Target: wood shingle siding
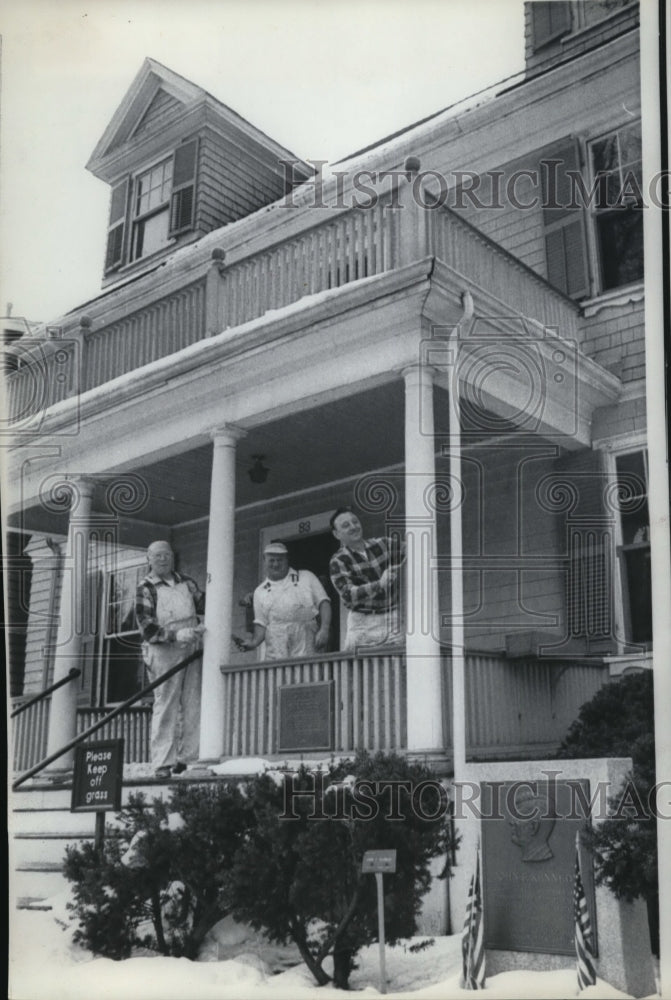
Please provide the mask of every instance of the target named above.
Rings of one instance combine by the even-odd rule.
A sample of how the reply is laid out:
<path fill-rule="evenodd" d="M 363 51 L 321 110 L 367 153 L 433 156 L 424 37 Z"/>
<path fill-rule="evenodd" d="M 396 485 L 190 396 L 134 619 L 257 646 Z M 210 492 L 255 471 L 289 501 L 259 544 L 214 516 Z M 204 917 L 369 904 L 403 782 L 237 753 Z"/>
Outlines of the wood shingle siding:
<path fill-rule="evenodd" d="M 135 136 L 160 130 L 168 120 L 183 108 L 183 104 L 163 89 L 159 89 L 141 119 L 134 132 Z"/>

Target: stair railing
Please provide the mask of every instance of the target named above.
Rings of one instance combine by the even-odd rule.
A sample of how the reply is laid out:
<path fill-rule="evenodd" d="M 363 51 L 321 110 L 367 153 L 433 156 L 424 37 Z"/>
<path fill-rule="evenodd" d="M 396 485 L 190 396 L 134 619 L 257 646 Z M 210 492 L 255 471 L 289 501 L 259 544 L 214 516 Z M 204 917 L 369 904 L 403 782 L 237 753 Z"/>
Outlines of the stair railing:
<path fill-rule="evenodd" d="M 140 700 L 171 677 L 187 667 L 192 662 L 202 656 L 202 649 L 193 652 L 154 681 L 145 686 L 141 691 L 137 692 L 106 715 L 59 749 L 19 776 L 12 784 L 12 790 L 16 790 L 21 785 L 51 763 L 76 746 L 105 725 L 112 719 Z"/>
<path fill-rule="evenodd" d="M 69 670 L 68 674 L 19 706 L 10 714 L 10 718 L 14 718 L 32 706 L 38 703 L 54 691 L 80 676 L 82 670 L 73 667 Z"/>

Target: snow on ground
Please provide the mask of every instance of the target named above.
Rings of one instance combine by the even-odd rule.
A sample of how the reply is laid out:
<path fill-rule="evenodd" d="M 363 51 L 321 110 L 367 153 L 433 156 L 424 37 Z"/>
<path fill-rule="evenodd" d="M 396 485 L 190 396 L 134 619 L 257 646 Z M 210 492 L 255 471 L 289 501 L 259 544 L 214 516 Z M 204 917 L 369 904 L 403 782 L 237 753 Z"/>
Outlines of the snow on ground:
<path fill-rule="evenodd" d="M 67 892 L 51 899 L 52 911 L 17 910 L 13 913 L 10 930 L 10 1000 L 133 1000 L 313 1000 L 342 1000 L 346 994 L 330 987 L 317 987 L 306 967 L 301 964 L 273 975 L 264 961 L 254 952 L 237 954 L 231 961 L 196 961 L 147 955 L 119 962 L 95 957 L 72 941 L 73 928 L 65 909 Z M 420 938 L 386 950 L 388 997 L 420 1000 L 447 1000 L 474 995 L 459 988 L 460 962 L 460 938 L 456 935 L 437 938 L 432 946 L 416 953 L 409 950 Z M 602 981 L 578 994 L 574 970 L 555 972 L 505 972 L 487 979 L 487 998 L 556 998 L 562 1000 L 578 996 L 587 1000 L 608 1000 L 627 996 Z M 380 995 L 378 945 L 373 945 L 359 953 L 359 968 L 350 976 L 351 989 L 368 998 Z"/>

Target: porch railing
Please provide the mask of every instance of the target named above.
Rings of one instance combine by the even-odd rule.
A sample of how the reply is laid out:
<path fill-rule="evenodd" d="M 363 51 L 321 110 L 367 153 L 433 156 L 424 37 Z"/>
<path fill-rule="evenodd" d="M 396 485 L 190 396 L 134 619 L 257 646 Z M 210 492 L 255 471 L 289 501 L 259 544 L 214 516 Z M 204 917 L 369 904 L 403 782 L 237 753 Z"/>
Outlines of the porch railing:
<path fill-rule="evenodd" d="M 573 302 L 551 286 L 539 275 L 493 241 L 454 211 L 443 206 L 426 212 L 429 249 L 431 253 L 462 275 L 466 276 L 495 298 L 511 307 L 514 313 L 535 321 L 546 327 L 555 328 L 558 336 L 577 339 L 579 310 Z"/>
<path fill-rule="evenodd" d="M 293 303 L 306 296 L 389 271 L 412 259 L 434 254 L 457 273 L 468 278 L 516 314 L 534 319 L 546 327 L 556 327 L 560 336 L 577 337 L 578 312 L 575 305 L 542 278 L 446 206 L 423 210 L 410 203 L 401 212 L 390 209 L 390 197 L 380 197 L 371 208 L 308 212 L 303 229 L 297 232 L 294 218 L 268 233 L 256 232 L 221 259 L 204 259 L 191 268 L 192 281 L 184 288 L 168 290 L 150 285 L 143 303 L 127 315 L 122 302 L 112 309 L 107 301 L 92 304 L 71 317 L 61 343 L 27 341 L 18 343 L 20 368 L 7 376 L 7 417 L 14 423 L 42 413 L 50 406 L 184 348 L 212 334 L 232 328 Z M 418 230 L 411 225 L 411 214 L 422 213 Z"/>
<path fill-rule="evenodd" d="M 224 681 L 224 757 L 278 755 L 278 692 L 281 685 L 326 681 L 334 681 L 335 725 L 334 751 L 347 753 L 362 749 L 400 750 L 407 746 L 407 698 L 405 653 L 399 647 L 386 647 L 361 655 L 338 653 L 292 661 L 271 661 L 221 667 Z M 608 666 L 598 661 L 511 660 L 498 653 L 470 652 L 466 657 L 467 745 L 469 758 L 490 758 L 548 752 L 556 748 L 581 708 L 609 678 Z M 25 771 L 45 757 L 50 703 L 48 697 L 12 720 L 14 743 L 14 770 Z M 99 730 L 100 738 L 124 738 L 126 763 L 149 761 L 150 705 L 140 705 L 125 710 Z M 451 665 L 449 655 L 443 656 L 446 751 L 449 755 L 451 740 Z M 83 733 L 106 714 L 103 708 L 79 708 L 77 714 L 77 733 Z"/>
<path fill-rule="evenodd" d="M 15 772 L 23 772 L 45 757 L 47 749 L 49 715 L 51 699 L 48 695 L 46 698 L 29 706 L 22 713 L 11 720 L 13 743 L 13 768 Z"/>
<path fill-rule="evenodd" d="M 366 655 L 338 653 L 289 661 L 271 661 L 221 667 L 224 680 L 224 756 L 262 756 L 278 754 L 278 692 L 281 685 L 325 681 L 334 681 L 335 725 L 335 752 L 350 752 L 361 748 L 373 751 L 399 749 L 406 745 L 406 689 L 405 656 L 401 648 L 374 649 Z"/>
<path fill-rule="evenodd" d="M 205 298 L 206 282 L 204 277 L 187 287 L 128 315 L 121 316 L 116 322 L 97 328 L 86 320 L 70 335 L 66 333 L 61 341 L 48 341 L 42 344 L 32 339 L 18 343 L 20 368 L 7 377 L 6 418 L 12 422 L 22 421 L 43 413 L 48 407 L 105 383 L 118 376 L 181 350 L 205 336 Z"/>
<path fill-rule="evenodd" d="M 13 734 L 13 767 L 15 772 L 21 772 L 32 767 L 46 756 L 50 698 L 48 697 L 39 703 L 31 705 L 23 713 L 12 720 Z M 149 741 L 151 717 L 151 705 L 144 705 L 129 709 L 109 722 L 99 730 L 98 739 L 124 739 L 124 758 L 126 763 L 140 763 L 149 761 Z M 105 716 L 107 710 L 100 708 L 77 708 L 77 735 L 82 733 Z"/>
<path fill-rule="evenodd" d="M 466 737 L 468 758 L 490 758 L 523 755 L 528 757 L 535 749 L 541 754 L 555 750 L 577 716 L 580 706 L 590 699 L 609 679 L 608 667 L 604 663 L 577 659 L 564 661 L 536 659 L 508 659 L 501 653 L 473 652 L 467 654 L 465 674 L 466 690 Z M 445 672 L 444 697 L 447 721 L 446 730 L 448 752 L 450 747 L 452 710 L 451 661 L 448 654 L 443 659 Z"/>
<path fill-rule="evenodd" d="M 151 705 L 139 705 L 128 709 L 123 713 L 110 720 L 96 732 L 96 738 L 103 740 L 124 738 L 124 762 L 129 763 L 144 763 L 150 761 L 150 731 L 152 712 Z M 78 708 L 77 713 L 77 734 L 81 733 L 88 729 L 105 717 L 109 710 L 102 708 Z"/>

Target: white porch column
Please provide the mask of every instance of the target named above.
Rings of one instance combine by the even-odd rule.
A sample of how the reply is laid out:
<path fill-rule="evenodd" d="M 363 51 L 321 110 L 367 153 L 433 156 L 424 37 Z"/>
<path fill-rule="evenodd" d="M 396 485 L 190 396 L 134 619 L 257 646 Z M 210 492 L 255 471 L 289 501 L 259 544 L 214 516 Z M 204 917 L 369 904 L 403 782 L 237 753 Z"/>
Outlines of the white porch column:
<path fill-rule="evenodd" d="M 212 432 L 213 452 L 208 539 L 205 624 L 202 681 L 200 751 L 201 762 L 219 761 L 223 752 L 223 699 L 224 685 L 220 667 L 229 657 L 231 636 L 234 563 L 235 461 L 236 443 L 246 432 L 232 426 L 226 426 Z"/>
<path fill-rule="evenodd" d="M 53 682 L 60 681 L 73 667 L 82 668 L 82 646 L 84 637 L 89 634 L 91 609 L 87 605 L 87 598 L 91 595 L 87 586 L 87 567 L 94 480 L 80 477 L 59 485 L 59 489 L 67 489 L 70 493 L 70 516 L 62 578 L 59 619 L 54 660 Z M 50 702 L 47 756 L 51 755 L 75 737 L 78 681 L 74 680 L 53 692 Z M 44 772 L 54 775 L 69 771 L 73 768 L 74 751 L 70 750 L 56 760 Z"/>
<path fill-rule="evenodd" d="M 409 750 L 438 750 L 444 748 L 442 675 L 439 637 L 439 613 L 436 568 L 437 545 L 435 495 L 435 443 L 433 409 L 433 369 L 424 365 L 413 365 L 403 371 L 405 383 L 405 484 L 407 555 L 407 620 L 406 624 L 407 686 L 407 741 Z"/>
<path fill-rule="evenodd" d="M 453 773 L 455 782 L 463 780 L 466 763 L 466 711 L 463 567 L 463 537 L 462 504 L 456 501 L 451 504 L 450 515 L 450 599 L 451 621 L 452 727 Z M 451 337 L 451 345 L 455 367 L 455 375 L 449 394 L 449 471 L 452 484 L 461 486 L 462 480 L 460 405 L 458 371 L 458 326 Z"/>

